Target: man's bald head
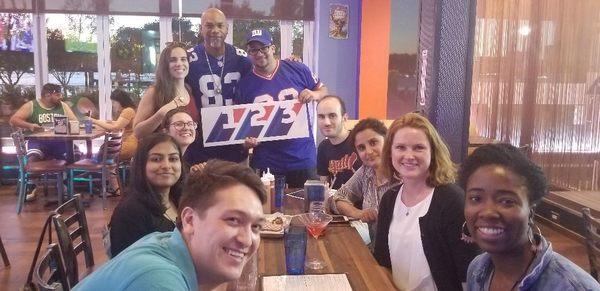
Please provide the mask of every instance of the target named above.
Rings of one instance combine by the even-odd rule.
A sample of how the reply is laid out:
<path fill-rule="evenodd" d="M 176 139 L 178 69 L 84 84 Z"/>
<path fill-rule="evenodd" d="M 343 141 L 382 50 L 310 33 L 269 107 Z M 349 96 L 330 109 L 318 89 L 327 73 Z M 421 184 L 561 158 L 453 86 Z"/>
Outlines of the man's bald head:
<path fill-rule="evenodd" d="M 204 40 L 204 45 L 208 53 L 216 57 L 225 53 L 225 48 L 224 41 L 228 32 L 228 24 L 224 13 L 220 10 L 216 8 L 209 8 L 202 14 L 201 21 L 201 34 Z"/>
<path fill-rule="evenodd" d="M 201 19 L 201 23 L 204 23 L 205 17 L 213 17 L 218 15 L 219 16 L 226 20 L 226 16 L 225 15 L 220 9 L 216 8 L 207 8 L 202 14 Z"/>

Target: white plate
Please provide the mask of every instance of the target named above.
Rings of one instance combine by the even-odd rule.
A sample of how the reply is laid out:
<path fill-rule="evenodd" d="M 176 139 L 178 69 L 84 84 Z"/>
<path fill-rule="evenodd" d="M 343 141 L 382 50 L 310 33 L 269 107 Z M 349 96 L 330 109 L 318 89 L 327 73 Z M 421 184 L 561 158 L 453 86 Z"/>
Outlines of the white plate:
<path fill-rule="evenodd" d="M 278 238 L 283 236 L 284 232 L 285 229 L 288 228 L 292 218 L 293 217 L 289 215 L 285 215 L 281 213 L 277 212 L 278 213 L 270 214 L 266 214 L 264 218 L 268 221 L 272 221 L 276 219 L 277 217 L 281 217 L 283 220 L 283 226 L 281 230 L 279 231 L 267 231 L 265 230 L 261 231 L 261 237 L 265 237 Z"/>

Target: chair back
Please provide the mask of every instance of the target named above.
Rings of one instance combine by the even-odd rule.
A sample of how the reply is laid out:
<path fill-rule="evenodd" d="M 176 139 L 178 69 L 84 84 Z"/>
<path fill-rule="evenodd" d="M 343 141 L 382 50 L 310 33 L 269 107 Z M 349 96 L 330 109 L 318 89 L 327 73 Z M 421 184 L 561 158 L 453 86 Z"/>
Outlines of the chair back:
<path fill-rule="evenodd" d="M 50 290 L 62 290 L 69 291 L 70 287 L 65 270 L 63 259 L 60 252 L 59 246 L 55 243 L 49 245 L 47 250 L 40 261 L 36 265 L 34 273 L 33 280 L 38 289 L 43 291 Z"/>
<path fill-rule="evenodd" d="M 586 244 L 590 266 L 590 273 L 598 282 L 598 271 L 600 267 L 600 219 L 592 217 L 589 208 L 583 208 L 582 211 L 584 227 L 584 231 Z"/>
<path fill-rule="evenodd" d="M 65 269 L 72 287 L 77 283 L 79 279 L 78 262 L 77 257 L 80 253 L 84 253 L 84 258 L 87 269 L 94 266 L 94 262 L 92 246 L 86 217 L 84 208 L 79 193 L 71 199 L 60 206 L 55 211 L 56 214 L 53 218 L 53 222 L 57 235 L 57 241 L 60 247 L 65 263 Z"/>
<path fill-rule="evenodd" d="M 19 169 L 20 171 L 24 171 L 25 166 L 27 162 L 27 152 L 26 145 L 23 132 L 21 130 L 17 130 L 12 133 L 11 134 L 16 151 L 17 158 L 19 163 Z"/>
<path fill-rule="evenodd" d="M 118 160 L 122 144 L 122 137 L 123 131 L 119 131 L 117 132 L 110 132 L 105 135 L 105 142 L 102 149 L 102 165 L 118 165 Z"/>

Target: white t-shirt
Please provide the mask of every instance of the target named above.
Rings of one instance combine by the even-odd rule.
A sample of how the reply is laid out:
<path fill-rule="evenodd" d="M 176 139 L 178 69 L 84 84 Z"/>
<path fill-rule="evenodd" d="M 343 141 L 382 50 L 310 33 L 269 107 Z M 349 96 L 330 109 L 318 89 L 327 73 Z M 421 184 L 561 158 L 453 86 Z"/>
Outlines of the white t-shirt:
<path fill-rule="evenodd" d="M 407 207 L 401 200 L 403 190 L 401 186 L 395 203 L 393 215 L 388 235 L 388 241 L 394 284 L 401 290 L 437 290 L 423 248 L 419 223 L 419 218 L 423 216 L 427 213 L 430 206 L 433 194 L 433 190 L 423 200 L 413 207 Z"/>

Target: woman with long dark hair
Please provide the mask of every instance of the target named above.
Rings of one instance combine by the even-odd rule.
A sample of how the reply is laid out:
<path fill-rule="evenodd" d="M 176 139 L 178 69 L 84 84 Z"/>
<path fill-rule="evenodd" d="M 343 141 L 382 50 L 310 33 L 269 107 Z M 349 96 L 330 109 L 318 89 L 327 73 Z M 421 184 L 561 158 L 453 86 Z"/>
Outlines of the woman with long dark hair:
<path fill-rule="evenodd" d="M 177 215 L 178 200 L 181 194 L 186 167 L 182 167 L 181 151 L 173 138 L 164 133 L 154 133 L 142 139 L 139 144 L 137 152 L 133 159 L 131 181 L 131 187 L 114 211 L 109 225 L 110 229 L 111 255 L 115 256 L 128 246 L 147 234 L 158 231 L 162 232 L 174 230 Z"/>
<path fill-rule="evenodd" d="M 90 118 L 93 123 L 94 124 L 108 131 L 123 131 L 122 144 L 119 156 L 119 161 L 126 161 L 132 158 L 137 148 L 137 139 L 133 133 L 133 122 L 136 112 L 136 105 L 131 99 L 129 93 L 120 89 L 116 89 L 111 94 L 110 98 L 112 102 L 112 117 L 118 116 L 116 120 L 112 121 L 108 121 L 92 118 Z M 109 189 L 106 191 L 113 195 L 120 196 L 120 191 L 116 173 L 112 174 L 109 179 Z"/>
<path fill-rule="evenodd" d="M 165 115 L 171 110 L 181 107 L 185 107 L 188 112 L 197 123 L 199 119 L 198 110 L 190 90 L 185 84 L 185 78 L 188 74 L 189 70 L 189 63 L 184 43 L 172 42 L 161 52 L 155 74 L 155 83 L 147 89 L 142 98 L 138 107 L 138 111 L 134 120 L 134 130 L 137 137 L 142 137 L 159 130 L 164 120 Z"/>
<path fill-rule="evenodd" d="M 377 221 L 377 212 L 381 198 L 385 192 L 398 184 L 397 179 L 386 177 L 382 162 L 382 151 L 387 130 L 386 126 L 379 120 L 372 118 L 368 118 L 359 121 L 352 130 L 349 135 L 349 139 L 354 146 L 363 164 L 345 184 L 341 186 L 333 197 L 334 202 L 332 206 L 334 211 L 347 216 L 358 219 L 368 224 L 369 228 L 369 235 L 372 243 L 375 237 Z"/>

